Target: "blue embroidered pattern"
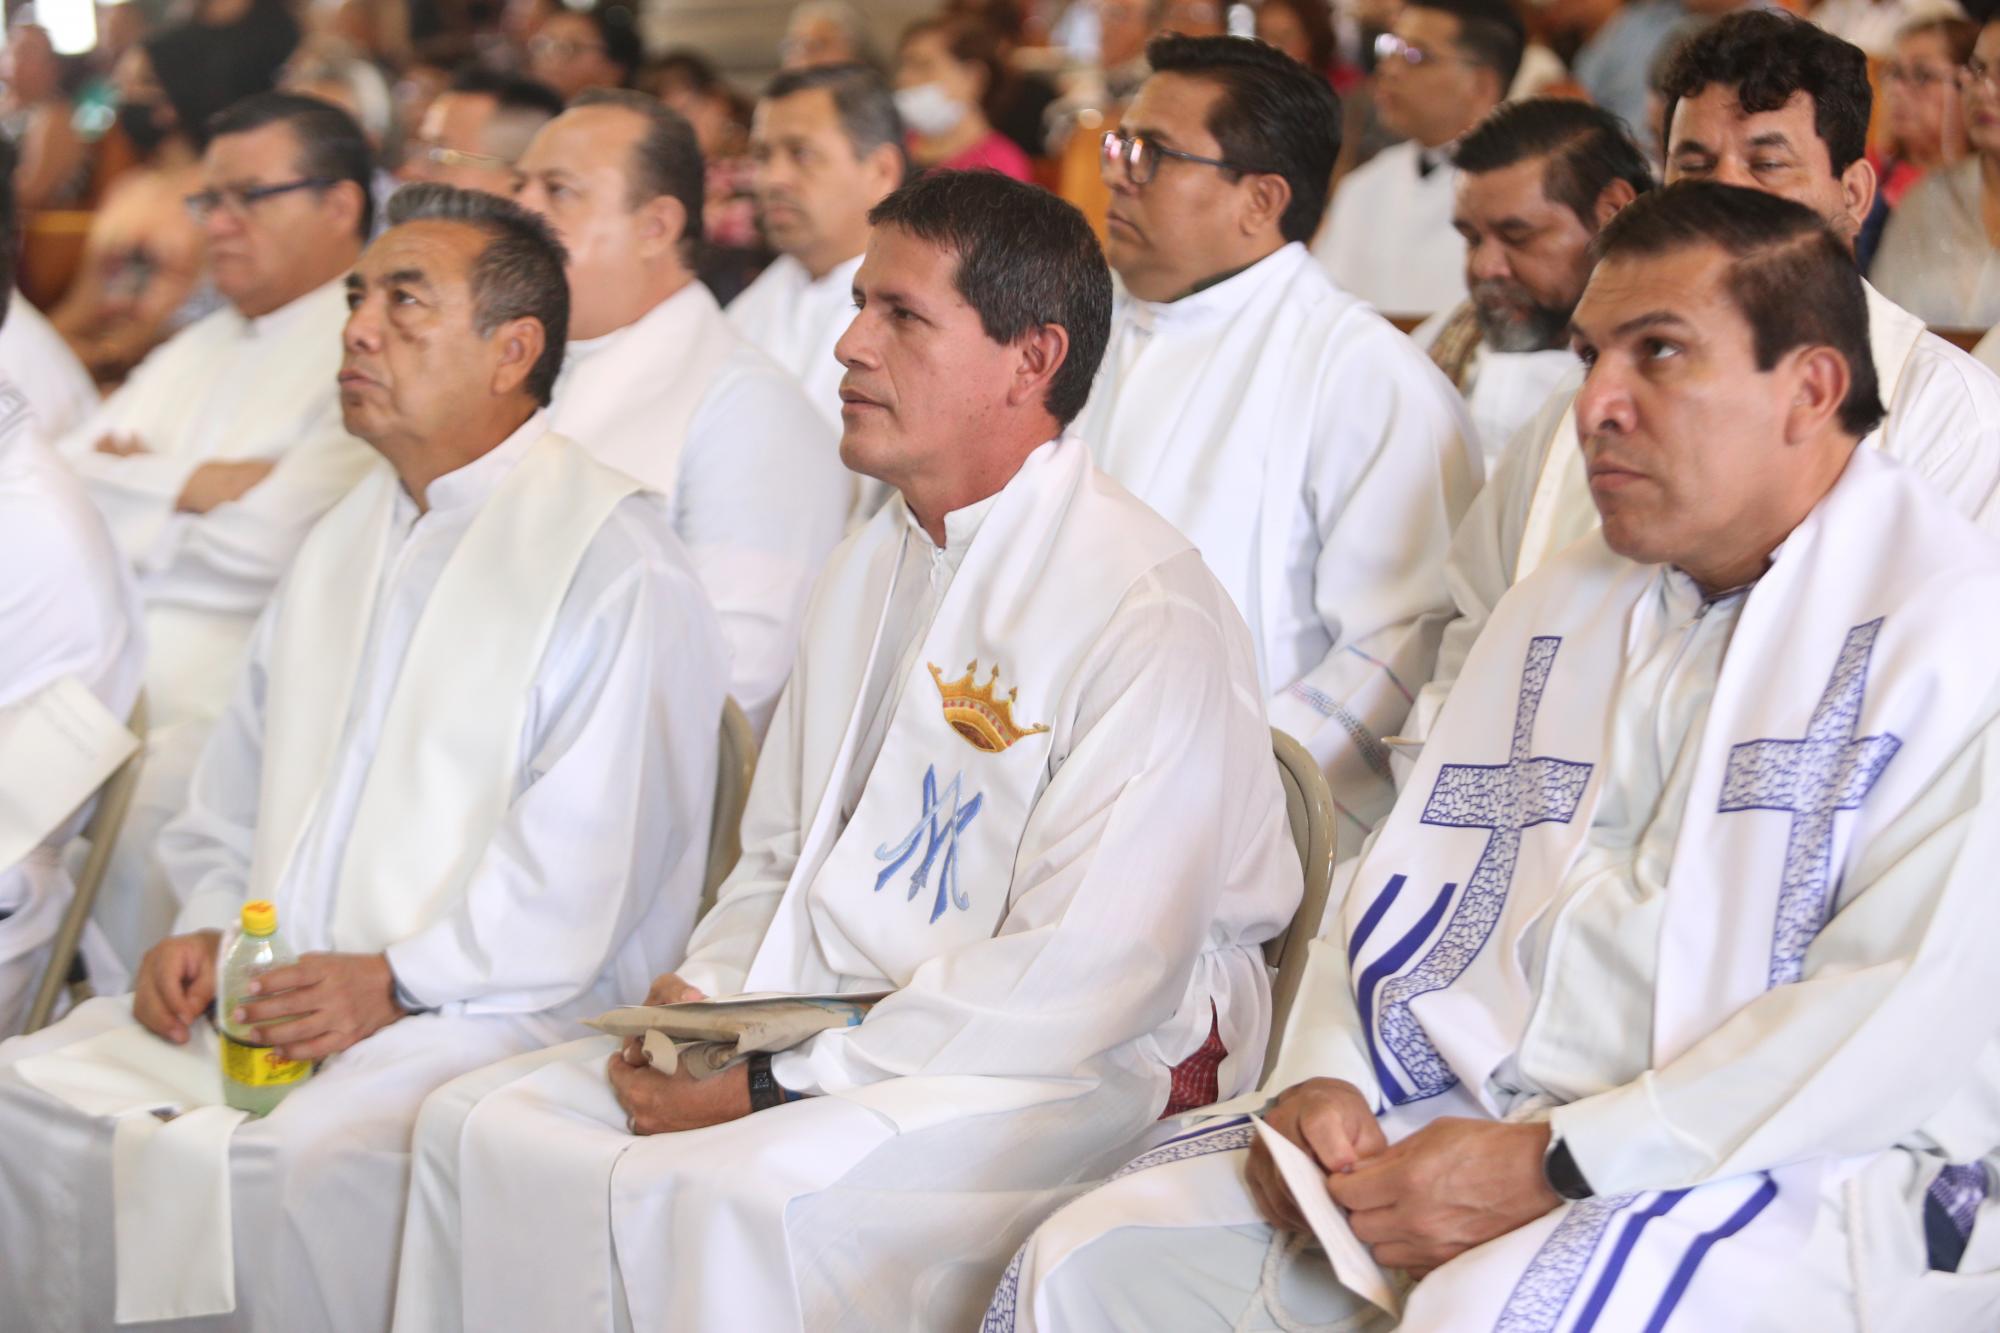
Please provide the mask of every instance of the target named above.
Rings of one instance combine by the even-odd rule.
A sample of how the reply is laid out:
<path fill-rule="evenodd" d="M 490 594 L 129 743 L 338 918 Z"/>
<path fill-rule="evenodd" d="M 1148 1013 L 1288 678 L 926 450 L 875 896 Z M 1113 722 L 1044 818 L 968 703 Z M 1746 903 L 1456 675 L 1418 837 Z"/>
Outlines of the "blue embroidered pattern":
<path fill-rule="evenodd" d="M 1177 1138 L 1139 1155 L 1100 1184 L 1077 1198 L 1140 1170 L 1217 1153 L 1249 1148 L 1254 1139 L 1255 1129 L 1247 1118 L 1239 1118 Z M 980 1333 L 1012 1333 L 1016 1326 L 1020 1277 L 1027 1246 L 1032 1239 L 1017 1250 L 1004 1273 L 980 1327 Z"/>
<path fill-rule="evenodd" d="M 1552 1333 L 1576 1291 L 1591 1260 L 1616 1217 L 1637 1195 L 1626 1194 L 1582 1200 L 1572 1205 L 1567 1215 L 1559 1222 L 1522 1273 L 1494 1325 L 1494 1333 Z"/>
<path fill-rule="evenodd" d="M 1718 813 L 1765 810 L 1792 814 L 1776 914 L 1767 984 L 1773 987 L 1800 980 L 1806 950 L 1824 923 L 1830 892 L 1831 853 L 1836 814 L 1858 808 L 1902 744 L 1893 734 L 1856 738 L 1872 648 L 1884 619 L 1880 618 L 1851 628 L 1801 740 L 1761 739 L 1734 745 L 1724 778 Z"/>
<path fill-rule="evenodd" d="M 1947 1165 L 1936 1176 L 1927 1190 L 1927 1195 L 1935 1200 L 1957 1229 L 1961 1238 L 1969 1238 L 1976 1222 L 1978 1211 L 1989 1195 L 1991 1187 L 1985 1167 L 1980 1162 Z"/>
<path fill-rule="evenodd" d="M 936 899 L 928 921 L 935 924 L 944 913 L 947 902 L 961 910 L 969 910 L 969 899 L 959 891 L 957 848 L 958 836 L 967 828 L 982 806 L 984 794 L 976 794 L 961 806 L 960 799 L 962 774 L 955 775 L 940 794 L 934 766 L 929 766 L 923 780 L 923 809 L 910 833 L 894 847 L 883 845 L 875 854 L 877 859 L 890 862 L 879 874 L 874 887 L 878 893 L 897 872 L 916 855 L 919 842 L 923 843 L 923 856 L 910 877 L 909 901 L 925 888 L 930 871 L 942 852 Z"/>
<path fill-rule="evenodd" d="M 1530 755 L 1536 716 L 1562 639 L 1549 635 L 1532 639 L 1526 654 L 1508 761 L 1498 765 L 1444 764 L 1422 815 L 1422 823 L 1443 827 L 1484 828 L 1492 831 L 1463 893 L 1435 945 L 1415 967 L 1383 984 L 1379 1015 L 1380 1039 L 1413 1080 L 1407 1092 L 1391 1076 L 1384 1079 L 1384 1094 L 1392 1104 L 1404 1104 L 1443 1092 L 1458 1081 L 1409 1008 L 1413 998 L 1450 986 L 1467 969 L 1498 922 L 1514 876 L 1524 830 L 1545 822 L 1569 823 L 1578 809 L 1594 765 Z M 1377 1052 L 1378 1072 L 1388 1073 Z"/>

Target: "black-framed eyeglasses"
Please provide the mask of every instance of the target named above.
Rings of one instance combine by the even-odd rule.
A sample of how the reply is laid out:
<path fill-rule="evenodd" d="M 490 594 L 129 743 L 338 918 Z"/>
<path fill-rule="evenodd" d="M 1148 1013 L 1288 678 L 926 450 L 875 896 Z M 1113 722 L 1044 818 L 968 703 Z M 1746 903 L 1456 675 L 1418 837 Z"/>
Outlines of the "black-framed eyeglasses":
<path fill-rule="evenodd" d="M 189 214 L 197 224 L 206 223 L 218 209 L 225 209 L 234 217 L 241 218 L 259 204 L 282 195 L 304 189 L 323 189 L 339 183 L 336 179 L 325 177 L 307 177 L 291 181 L 262 186 L 212 188 L 184 197 L 184 204 Z"/>
<path fill-rule="evenodd" d="M 1203 156 L 1161 146 L 1140 135 L 1129 134 L 1121 130 L 1106 132 L 1101 140 L 1100 172 L 1110 179 L 1121 166 L 1126 180 L 1134 186 L 1142 187 L 1153 181 L 1163 158 L 1192 163 L 1242 173 L 1250 172 L 1251 168 L 1222 159 Z"/>

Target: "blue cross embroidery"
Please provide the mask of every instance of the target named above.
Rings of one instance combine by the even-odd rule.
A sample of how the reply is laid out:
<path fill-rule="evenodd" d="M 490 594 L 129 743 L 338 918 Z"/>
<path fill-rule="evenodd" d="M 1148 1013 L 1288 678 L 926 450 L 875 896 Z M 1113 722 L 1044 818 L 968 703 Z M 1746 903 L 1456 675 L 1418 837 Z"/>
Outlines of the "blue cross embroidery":
<path fill-rule="evenodd" d="M 1576 814 L 1594 765 L 1530 755 L 1536 717 L 1561 640 L 1557 635 L 1531 639 L 1525 660 L 1508 760 L 1498 765 L 1447 764 L 1442 767 L 1421 819 L 1423 823 L 1445 827 L 1490 829 L 1490 836 L 1451 918 L 1429 953 L 1410 972 L 1387 979 L 1380 992 L 1380 1038 L 1413 1081 L 1406 1093 L 1377 1054 L 1375 1061 L 1385 1095 L 1392 1104 L 1403 1104 L 1440 1093 L 1458 1081 L 1409 1008 L 1414 998 L 1450 986 L 1471 964 L 1500 917 L 1515 872 L 1523 830 L 1545 822 L 1568 823 Z M 1425 935 L 1454 886 L 1446 884 L 1443 897 L 1421 925 Z"/>
<path fill-rule="evenodd" d="M 1884 621 L 1881 617 L 1850 629 L 1802 739 L 1758 739 L 1733 746 L 1725 774 L 1718 813 L 1765 810 L 1792 814 L 1775 920 L 1768 983 L 1772 987 L 1800 980 L 1807 948 L 1823 925 L 1828 900 L 1835 815 L 1858 808 L 1902 744 L 1893 734 L 1856 738 L 1873 644 Z"/>
<path fill-rule="evenodd" d="M 885 844 L 875 852 L 877 859 L 890 862 L 876 879 L 875 890 L 879 892 L 897 871 L 915 855 L 920 840 L 924 845 L 923 856 L 910 878 L 909 900 L 914 900 L 926 884 L 930 871 L 942 852 L 936 900 L 928 921 L 935 923 L 943 915 L 947 902 L 961 910 L 969 910 L 970 902 L 958 889 L 957 840 L 982 807 L 983 793 L 960 805 L 961 774 L 955 774 L 942 793 L 938 789 L 934 766 L 928 766 L 923 781 L 923 809 L 912 831 L 893 848 Z"/>

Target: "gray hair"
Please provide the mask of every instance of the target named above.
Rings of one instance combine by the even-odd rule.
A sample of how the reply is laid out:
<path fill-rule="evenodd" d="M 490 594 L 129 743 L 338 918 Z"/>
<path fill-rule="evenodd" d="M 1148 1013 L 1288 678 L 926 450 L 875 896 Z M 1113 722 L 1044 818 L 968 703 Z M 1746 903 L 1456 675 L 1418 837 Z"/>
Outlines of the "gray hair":
<path fill-rule="evenodd" d="M 696 137 L 688 121 L 647 94 L 633 90 L 599 88 L 580 92 L 569 104 L 570 111 L 590 107 L 614 107 L 641 117 L 646 127 L 634 151 L 628 172 L 630 206 L 636 209 L 663 195 L 680 201 L 686 216 L 681 249 L 683 260 L 691 264 L 703 238 L 703 213 L 705 201 L 705 167 Z"/>
<path fill-rule="evenodd" d="M 545 331 L 545 346 L 523 385 L 541 406 L 548 406 L 563 361 L 569 316 L 569 293 L 565 270 L 567 252 L 545 220 L 509 200 L 491 194 L 430 183 L 403 186 L 390 200 L 387 212 L 390 227 L 421 221 L 443 221 L 466 225 L 484 234 L 487 243 L 470 270 L 475 330 L 485 338 L 505 322 L 524 317 L 535 319 Z"/>
<path fill-rule="evenodd" d="M 857 158 L 864 158 L 882 146 L 893 146 L 907 171 L 904 127 L 889 86 L 879 73 L 865 64 L 851 63 L 783 71 L 774 77 L 764 94 L 764 101 L 774 101 L 816 89 L 826 91 L 832 99 L 844 133 Z"/>

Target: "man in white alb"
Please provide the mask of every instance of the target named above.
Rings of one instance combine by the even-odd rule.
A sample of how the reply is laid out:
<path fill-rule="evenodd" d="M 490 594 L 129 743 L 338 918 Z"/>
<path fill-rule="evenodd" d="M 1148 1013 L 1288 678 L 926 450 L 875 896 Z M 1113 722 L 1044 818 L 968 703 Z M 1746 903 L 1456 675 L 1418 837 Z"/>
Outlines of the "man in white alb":
<path fill-rule="evenodd" d="M 675 524 L 719 616 L 730 655 L 729 689 L 761 734 L 791 667 L 808 591 L 844 528 L 853 490 L 826 418 L 812 410 L 796 380 L 738 334 L 694 273 L 690 254 L 701 238 L 703 164 L 690 127 L 656 100 L 636 92 L 599 90 L 583 94 L 537 135 L 522 158 L 520 203 L 545 217 L 568 249 L 574 337 L 551 409 L 552 428 L 669 497 Z"/>
<path fill-rule="evenodd" d="M 315 99 L 277 92 L 245 99 L 217 117 L 203 161 L 204 190 L 188 202 L 203 222 L 211 278 L 229 303 L 157 348 L 87 420 L 56 445 L 85 484 L 138 573 L 150 649 L 145 681 L 152 731 L 139 787 L 95 914 L 127 968 L 167 929 L 177 907 L 151 855 L 158 830 L 183 807 L 191 768 L 228 698 L 254 623 L 313 523 L 358 480 L 371 455 L 342 425 L 335 393 L 343 303 L 339 280 L 352 264 L 372 223 L 367 142 L 347 114 Z"/>
<path fill-rule="evenodd" d="M 562 357 L 568 300 L 560 247 L 541 221 L 492 195 L 421 184 L 398 193 L 386 231 L 349 275 L 340 398 L 345 420 L 382 458 L 313 532 L 255 635 L 239 686 L 198 767 L 188 811 L 162 835 L 162 861 L 188 899 L 176 933 L 147 953 L 133 996 L 93 1001 L 54 1028 L 0 1047 L 0 1292 L 12 1328 L 56 1330 L 175 1319 L 192 1329 L 348 1330 L 388 1324 L 413 1118 L 428 1091 L 465 1070 L 580 1033 L 573 1019 L 598 1011 L 680 957 L 703 881 L 724 679 L 719 631 L 659 498 L 548 429 L 545 406 Z M 235 1021 L 269 1025 L 272 1062 L 324 1061 L 263 1120 L 225 1109 L 205 1012 L 215 996 L 218 937 L 249 899 L 268 899 L 301 961 L 259 979 L 259 998 L 231 1007 Z"/>
<path fill-rule="evenodd" d="M 890 88 L 869 66 L 833 65 L 788 71 L 775 77 L 755 109 L 751 132 L 753 180 L 762 230 L 778 256 L 726 310 L 730 321 L 753 343 L 801 381 L 813 406 L 839 429 L 841 366 L 832 349 L 853 316 L 852 279 L 869 236 L 868 211 L 902 183 L 908 169 L 902 127 Z"/>
<path fill-rule="evenodd" d="M 1519 67 L 1526 39 L 1519 19 L 1503 0 L 1412 0 L 1397 11 L 1391 30 L 1377 39 L 1376 106 L 1385 129 L 1403 138 L 1345 176 L 1312 249 L 1338 286 L 1395 318 L 1423 318 L 1464 300 L 1464 246 L 1452 225 L 1455 174 L 1450 164 L 1451 145 L 1503 101 Z"/>
<path fill-rule="evenodd" d="M 1063 427 L 1082 404 L 1105 339 L 1111 284 L 1088 224 L 1065 202 L 992 173 L 938 173 L 883 202 L 854 288 L 860 312 L 842 340 L 845 459 L 900 493 L 839 550 L 818 586 L 799 657 L 751 790 L 742 859 L 656 1000 L 755 991 L 889 993 L 860 1023 L 698 1081 L 646 1067 L 643 1053 L 606 1038 L 477 1072 L 435 1093 L 421 1115 L 396 1323 L 406 1330 L 605 1329 L 621 1305 L 635 1328 L 861 1330 L 970 1327 L 1014 1241 L 1072 1188 L 1156 1133 L 1160 1116 L 1247 1087 L 1260 1063 L 1269 996 L 1258 945 L 1286 922 L 1301 892 L 1242 619 L 1186 540 L 1100 473 Z"/>
<path fill-rule="evenodd" d="M 123 724 L 139 689 L 144 663 L 143 617 L 131 571 L 83 488 L 45 443 L 30 396 L 13 383 L 0 356 L 0 569 L 7 573 L 0 595 L 0 1038 L 19 1031 L 73 889 L 59 853 L 79 826 L 93 790 L 137 744 Z M 26 303 L 12 292 L 17 227 L 10 173 L 0 172 L 0 343 Z M 86 937 L 86 964 L 94 977 L 123 972 L 93 934 Z"/>
<path fill-rule="evenodd" d="M 1782 11 L 1756 9 L 1726 17 L 1685 44 L 1667 70 L 1668 180 L 1707 179 L 1764 190 L 1810 206 L 1850 245 L 1872 206 L 1876 178 L 1865 156 L 1871 96 L 1866 60 L 1858 49 Z M 1422 693 L 1405 729 L 1413 740 L 1426 732 L 1492 608 L 1508 587 L 1596 525 L 1566 383 L 1510 444 L 1454 537 L 1447 573 L 1458 615 L 1445 632 L 1433 681 Z M 1980 525 L 2000 532 L 2000 378 L 1863 283 L 1869 303 L 1869 333 L 1886 416 L 1867 444 L 1907 463 Z"/>
<path fill-rule="evenodd" d="M 1569 347 L 1569 318 L 1591 272 L 1590 241 L 1612 215 L 1654 184 L 1646 161 L 1615 116 L 1579 100 L 1548 98 L 1504 104 L 1457 144 L 1452 158 L 1460 173 L 1453 222 L 1466 244 L 1468 301 L 1425 322 L 1412 335 L 1460 390 L 1480 439 L 1489 474 L 1506 444 L 1578 365 Z"/>
<path fill-rule="evenodd" d="M 1112 191 L 1107 256 L 1123 282 L 1103 371 L 1077 427 L 1099 465 L 1189 536 L 1249 622 L 1273 724 L 1302 740 L 1328 772 L 1349 846 L 1388 809 L 1394 790 L 1382 737 L 1395 733 L 1430 669 L 1449 604 L 1441 569 L 1452 529 L 1479 485 L 1478 446 L 1455 390 L 1410 340 L 1326 278 L 1302 245 L 1317 223 L 1338 144 L 1338 119 L 1326 82 L 1269 47 L 1244 39 L 1164 37 L 1148 48 L 1153 69 L 1107 148 L 1105 175 Z"/>
<path fill-rule="evenodd" d="M 1991 1175 L 2000 1138 L 2000 981 L 1989 961 L 2000 913 L 1989 870 L 2000 847 L 2000 628 L 1964 610 L 2000 594 L 2000 547 L 1901 461 L 1856 444 L 1880 417 L 1862 286 L 1842 239 L 1806 206 L 1740 187 L 1688 182 L 1641 199 L 1609 225 L 1574 327 L 1589 376 L 1576 401 L 1592 493 L 1604 523 L 1507 593 L 1480 639 L 1409 784 L 1314 953 L 1259 1113 L 1300 1159 L 1294 1175 L 1240 1118 L 1185 1139 L 1045 1223 L 999 1290 L 987 1330 L 1376 1328 L 1621 1333 L 1662 1330 L 1985 1330 L 2000 1316 L 2000 1211 Z M 1400 1318 L 1369 1316 L 1366 1259 L 1342 1282 L 1308 1236 L 1301 1208 L 1330 1200 L 1378 1265 L 1406 1274 Z"/>

